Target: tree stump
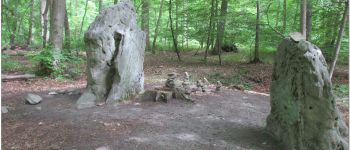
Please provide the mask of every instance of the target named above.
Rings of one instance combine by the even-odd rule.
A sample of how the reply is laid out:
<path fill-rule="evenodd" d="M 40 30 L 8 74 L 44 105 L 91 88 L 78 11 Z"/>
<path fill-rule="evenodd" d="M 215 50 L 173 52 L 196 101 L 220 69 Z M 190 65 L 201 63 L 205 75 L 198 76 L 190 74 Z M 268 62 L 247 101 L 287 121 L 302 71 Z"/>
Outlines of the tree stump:
<path fill-rule="evenodd" d="M 83 108 L 95 106 L 96 103 L 105 102 L 108 104 L 113 104 L 143 91 L 144 87 L 144 75 L 143 68 L 145 45 L 145 33 L 137 26 L 135 8 L 130 0 L 124 0 L 115 5 L 107 8 L 101 11 L 89 28 L 84 37 L 84 41 L 86 46 L 87 60 L 87 88 L 78 100 L 77 105 L 78 108 Z"/>
<path fill-rule="evenodd" d="M 346 139 L 347 135 L 347 128 L 337 107 L 336 102 L 331 90 L 332 86 L 328 71 L 326 62 L 319 48 L 303 39 L 294 40 L 290 38 L 286 38 L 279 46 L 275 59 L 273 69 L 271 89 L 271 112 L 267 119 L 267 129 L 275 138 L 283 143 L 284 149 L 289 150 L 343 150 L 348 149 L 348 143 Z"/>

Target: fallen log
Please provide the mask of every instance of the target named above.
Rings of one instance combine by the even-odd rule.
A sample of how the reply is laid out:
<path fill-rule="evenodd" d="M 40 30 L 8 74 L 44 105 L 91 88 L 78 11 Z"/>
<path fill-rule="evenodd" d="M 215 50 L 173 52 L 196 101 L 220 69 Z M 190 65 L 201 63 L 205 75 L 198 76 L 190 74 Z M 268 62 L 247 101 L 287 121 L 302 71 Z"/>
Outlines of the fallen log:
<path fill-rule="evenodd" d="M 35 78 L 35 75 L 31 74 L 25 74 L 23 75 L 2 75 L 1 78 L 2 81 L 17 80 L 26 80 Z"/>

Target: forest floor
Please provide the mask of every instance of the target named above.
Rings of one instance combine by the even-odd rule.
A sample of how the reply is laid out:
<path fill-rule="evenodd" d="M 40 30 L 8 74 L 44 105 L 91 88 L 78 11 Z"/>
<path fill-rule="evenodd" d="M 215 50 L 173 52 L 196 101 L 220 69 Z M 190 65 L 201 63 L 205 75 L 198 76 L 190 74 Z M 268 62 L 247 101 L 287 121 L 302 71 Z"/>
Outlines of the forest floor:
<path fill-rule="evenodd" d="M 86 85 L 86 78 L 82 75 L 75 80 L 68 80 L 60 81 L 44 78 L 38 78 L 31 80 L 2 82 L 2 106 L 8 106 L 9 112 L 2 115 L 2 149 L 92 149 L 105 146 L 113 147 L 115 149 L 260 149 L 265 150 L 278 149 L 276 142 L 272 140 L 270 136 L 264 132 L 265 119 L 269 113 L 269 88 L 271 80 L 272 64 L 250 64 L 225 61 L 223 66 L 217 65 L 216 57 L 210 57 L 207 64 L 200 61 L 200 56 L 193 56 L 193 53 L 187 53 L 182 57 L 183 62 L 177 62 L 175 54 L 171 53 L 162 53 L 155 56 L 147 55 L 145 61 L 145 88 L 150 89 L 164 84 L 168 73 L 175 72 L 182 74 L 186 71 L 190 73 L 193 81 L 205 77 L 212 83 L 220 79 L 226 86 L 222 92 L 216 93 L 197 93 L 193 95 L 195 103 L 190 103 L 179 100 L 172 100 L 167 103 L 142 101 L 137 98 L 123 103 L 115 107 L 103 105 L 93 108 L 78 110 L 74 107 L 79 94 L 69 94 L 48 95 L 49 91 L 76 89 L 82 90 Z M 336 69 L 333 84 L 337 85 L 348 84 L 348 66 L 341 66 Z M 28 93 L 35 93 L 43 96 L 43 101 L 37 105 L 25 105 L 23 98 Z M 343 95 L 337 103 L 345 118 L 348 118 L 348 95 Z M 21 71 L 2 71 L 2 74 L 21 74 Z M 23 65 L 28 63 L 22 56 L 15 56 Z M 253 93 L 249 91 L 254 91 L 267 94 Z"/>

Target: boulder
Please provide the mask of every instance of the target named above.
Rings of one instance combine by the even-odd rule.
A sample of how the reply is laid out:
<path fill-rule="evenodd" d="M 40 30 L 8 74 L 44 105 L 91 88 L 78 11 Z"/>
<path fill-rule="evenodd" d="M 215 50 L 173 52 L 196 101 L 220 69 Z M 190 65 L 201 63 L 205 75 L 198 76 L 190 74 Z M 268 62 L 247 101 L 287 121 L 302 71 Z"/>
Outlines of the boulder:
<path fill-rule="evenodd" d="M 78 100 L 77 105 L 78 108 L 85 108 L 94 106 L 98 103 L 102 102 L 106 102 L 106 104 L 113 104 L 143 92 L 144 88 L 144 73 L 143 68 L 145 45 L 145 34 L 137 25 L 135 8 L 130 0 L 123 0 L 117 3 L 119 4 L 104 9 L 100 13 L 89 27 L 84 36 L 84 40 L 86 48 L 87 58 L 87 87 L 86 89 Z"/>
<path fill-rule="evenodd" d="M 277 140 L 282 141 L 283 149 L 290 150 L 343 150 L 348 149 L 348 145 L 347 138 L 348 130 L 337 107 L 335 99 L 332 92 L 332 85 L 327 68 L 327 64 L 323 56 L 321 51 L 318 47 L 296 35 L 296 36 L 284 39 L 278 48 L 273 67 L 272 81 L 270 90 L 271 96 L 271 111 L 267 119 L 267 129 Z"/>
<path fill-rule="evenodd" d="M 26 103 L 31 105 L 35 105 L 40 103 L 42 101 L 42 97 L 38 95 L 29 93 L 29 94 L 26 95 L 25 100 Z"/>

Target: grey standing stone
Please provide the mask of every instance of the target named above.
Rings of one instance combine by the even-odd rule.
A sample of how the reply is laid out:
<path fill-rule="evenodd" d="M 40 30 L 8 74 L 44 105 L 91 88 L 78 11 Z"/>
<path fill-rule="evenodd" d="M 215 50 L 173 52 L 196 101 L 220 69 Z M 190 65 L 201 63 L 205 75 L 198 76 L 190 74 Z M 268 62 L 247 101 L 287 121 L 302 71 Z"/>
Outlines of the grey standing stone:
<path fill-rule="evenodd" d="M 100 13 L 89 27 L 84 37 L 87 55 L 87 75 L 88 77 L 87 88 L 78 100 L 77 105 L 78 108 L 83 108 L 95 106 L 97 103 L 104 102 L 111 105 L 129 97 L 143 92 L 144 88 L 144 73 L 143 68 L 145 45 L 145 34 L 137 25 L 135 8 L 130 0 L 121 0 L 118 4 L 104 9 Z"/>
<path fill-rule="evenodd" d="M 347 138 L 348 130 L 337 107 L 335 99 L 332 92 L 332 86 L 328 71 L 326 62 L 319 48 L 311 43 L 301 39 L 298 42 L 290 38 L 286 38 L 279 46 L 273 67 L 272 82 L 270 91 L 271 93 L 271 112 L 267 119 L 267 129 L 276 139 L 281 141 L 285 150 L 344 150 L 348 149 L 348 145 Z"/>
<path fill-rule="evenodd" d="M 26 95 L 25 100 L 27 104 L 35 105 L 41 102 L 42 101 L 42 97 L 41 97 L 38 95 L 29 93 L 29 94 Z"/>

